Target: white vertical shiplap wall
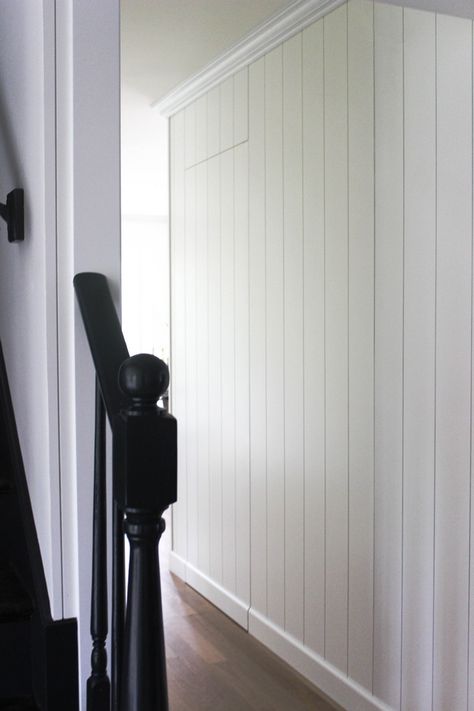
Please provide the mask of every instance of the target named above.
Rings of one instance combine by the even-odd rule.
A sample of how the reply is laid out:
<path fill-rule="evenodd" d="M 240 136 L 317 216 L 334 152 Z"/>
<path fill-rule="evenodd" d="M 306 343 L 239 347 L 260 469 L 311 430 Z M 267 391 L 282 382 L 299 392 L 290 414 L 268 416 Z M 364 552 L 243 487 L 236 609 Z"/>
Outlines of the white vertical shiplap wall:
<path fill-rule="evenodd" d="M 402 706 L 408 708 L 429 708 L 432 702 L 433 576 L 435 453 L 435 289 L 436 254 L 436 141 L 435 106 L 436 96 L 435 73 L 436 54 L 435 37 L 435 14 L 404 12 L 404 164 L 404 297 L 403 480 L 402 688 Z"/>
<path fill-rule="evenodd" d="M 324 76 L 325 138 L 325 338 L 325 404 L 326 498 L 325 502 L 326 546 L 325 657 L 336 667 L 347 673 L 348 663 L 348 546 L 349 539 L 348 520 L 348 423 L 348 206 L 347 55 L 347 4 L 324 18 Z"/>
<path fill-rule="evenodd" d="M 265 101 L 265 196 L 266 251 L 265 270 L 266 297 L 266 413 L 267 495 L 267 610 L 268 616 L 278 624 L 284 627 L 285 613 L 285 439 L 285 407 L 283 387 L 284 376 L 284 239 L 283 216 L 284 212 L 283 157 L 283 53 L 281 45 L 265 57 L 265 83 L 264 87 Z"/>
<path fill-rule="evenodd" d="M 438 15 L 436 25 L 437 73 L 436 114 L 437 118 L 437 174 L 436 291 L 436 431 L 434 573 L 434 614 L 433 705 L 435 709 L 467 707 L 466 671 L 468 667 L 469 571 L 471 430 L 471 390 L 472 254 L 472 152 L 473 134 L 472 111 L 472 27 L 470 22 Z"/>
<path fill-rule="evenodd" d="M 171 263 L 172 267 L 171 290 L 172 315 L 171 350 L 173 357 L 173 376 L 180 373 L 180 378 L 173 377 L 173 411 L 180 422 L 180 435 L 178 439 L 178 460 L 179 464 L 178 493 L 179 505 L 173 508 L 173 521 L 172 540 L 173 550 L 183 559 L 187 559 L 187 521 L 186 510 L 187 488 L 186 453 L 186 323 L 185 312 L 185 214 L 186 210 L 185 193 L 185 144 L 185 129 L 184 112 L 173 118 L 170 127 L 170 151 L 173 163 L 170 186 L 170 211 L 172 216 Z"/>
<path fill-rule="evenodd" d="M 179 504 L 173 508 L 173 548 L 175 559 L 181 561 L 181 573 L 206 594 L 217 585 L 223 591 L 213 601 L 224 606 L 229 592 L 235 598 L 228 612 L 245 626 L 250 597 L 249 396 L 249 285 L 248 154 L 248 73 L 245 69 L 180 112 L 171 123 L 172 186 L 171 193 L 172 221 L 172 270 L 180 275 L 172 284 L 173 323 L 172 346 L 175 377 L 180 381 L 173 384 L 173 411 L 180 423 L 179 452 Z"/>
<path fill-rule="evenodd" d="M 249 392 L 250 482 L 250 597 L 253 607 L 263 615 L 267 615 L 267 590 L 272 581 L 268 581 L 268 512 L 267 501 L 268 493 L 267 478 L 268 474 L 267 453 L 267 395 L 269 375 L 267 368 L 267 259 L 266 250 L 267 232 L 266 209 L 266 173 L 265 112 L 266 94 L 265 89 L 266 61 L 263 57 L 249 67 L 249 162 L 248 166 L 249 202 Z M 281 517 L 277 525 L 272 531 L 272 536 L 280 537 L 283 524 Z"/>
<path fill-rule="evenodd" d="M 304 319 L 304 383 L 305 387 L 304 408 L 304 509 L 305 542 L 304 643 L 324 657 L 325 621 L 325 368 L 325 209 L 324 72 L 324 24 L 318 21 L 303 33 L 302 79 L 303 113 L 302 131 L 303 135 L 303 207 L 304 293 L 303 297 Z"/>
<path fill-rule="evenodd" d="M 474 655 L 472 572 L 470 568 L 472 420 L 473 22 L 365 0 L 350 0 L 171 117 L 173 411 L 179 419 L 180 499 L 173 512 L 173 569 L 348 709 L 474 710 L 473 688 L 469 673 Z"/>
<path fill-rule="evenodd" d="M 348 301 L 348 356 L 349 360 L 348 387 L 348 453 L 349 461 L 348 506 L 349 537 L 348 552 L 348 675 L 366 688 L 371 689 L 373 678 L 373 609 L 374 493 L 374 200 L 374 117 L 373 108 L 374 86 L 374 4 L 366 2 L 348 4 Z"/>
<path fill-rule="evenodd" d="M 303 639 L 304 635 L 304 416 L 303 350 L 304 346 L 303 327 L 303 221 L 302 198 L 302 36 L 298 34 L 283 45 L 283 186 L 284 282 L 283 286 L 284 300 L 283 322 L 284 326 L 284 450 L 285 483 L 284 492 L 284 545 L 285 569 L 285 629 L 297 639 Z"/>
<path fill-rule="evenodd" d="M 373 693 L 396 709 L 400 708 L 402 589 L 403 454 L 403 429 L 404 267 L 404 119 L 403 46 L 404 16 L 401 8 L 375 4 L 374 8 L 375 170 L 375 229 L 376 239 L 375 262 L 375 308 L 374 433 L 375 437 L 374 458 L 375 475 L 374 498 L 374 582 Z"/>

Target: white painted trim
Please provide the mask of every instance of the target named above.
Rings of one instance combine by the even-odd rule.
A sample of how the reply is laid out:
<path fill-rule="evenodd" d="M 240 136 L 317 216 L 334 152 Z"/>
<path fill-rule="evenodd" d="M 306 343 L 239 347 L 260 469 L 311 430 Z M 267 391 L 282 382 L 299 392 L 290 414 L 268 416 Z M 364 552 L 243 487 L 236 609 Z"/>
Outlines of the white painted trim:
<path fill-rule="evenodd" d="M 49 467 L 49 510 L 50 527 L 47 535 L 50 540 L 50 553 L 47 559 L 43 552 L 43 560 L 48 583 L 51 609 L 53 619 L 60 619 L 64 617 L 64 608 L 62 538 L 61 484 L 59 423 L 58 410 L 58 335 L 57 312 L 57 277 L 56 166 L 56 37 L 55 2 L 51 0 L 43 3 L 44 39 L 44 102 L 45 190 L 44 197 L 45 271 L 46 327 L 47 395 Z"/>
<path fill-rule="evenodd" d="M 168 563 L 170 572 L 179 577 L 182 581 L 186 582 L 186 561 L 180 556 L 173 551 L 170 551 Z"/>
<path fill-rule="evenodd" d="M 258 59 L 272 49 L 348 0 L 296 0 L 291 5 L 255 28 L 236 44 L 201 70 L 182 83 L 162 98 L 151 105 L 163 115 L 168 117 L 180 110 L 229 76 Z"/>
<path fill-rule="evenodd" d="M 171 572 L 179 577 L 223 612 L 234 621 L 246 630 L 248 630 L 248 605 L 230 592 L 172 551 L 169 556 L 169 567 Z"/>
<path fill-rule="evenodd" d="M 248 605 L 193 566 L 188 563 L 186 573 L 186 582 L 242 627 L 247 630 L 248 628 Z"/>
<path fill-rule="evenodd" d="M 346 676 L 341 671 L 305 646 L 281 628 L 275 625 L 262 615 L 251 608 L 249 612 L 249 633 L 262 643 L 310 681 L 326 695 L 343 708 L 353 711 L 394 711 L 379 699 L 373 696 L 364 688 Z"/>

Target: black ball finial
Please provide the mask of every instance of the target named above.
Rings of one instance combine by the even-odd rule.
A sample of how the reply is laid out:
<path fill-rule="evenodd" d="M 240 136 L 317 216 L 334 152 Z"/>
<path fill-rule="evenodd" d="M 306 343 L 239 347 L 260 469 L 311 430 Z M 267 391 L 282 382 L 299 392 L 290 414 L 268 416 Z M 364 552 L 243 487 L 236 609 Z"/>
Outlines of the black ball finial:
<path fill-rule="evenodd" d="M 120 367 L 118 376 L 120 389 L 126 395 L 132 399 L 134 405 L 155 405 L 158 400 L 166 391 L 169 385 L 169 372 L 168 367 L 165 362 L 150 354 L 139 354 L 131 357 L 124 361 Z"/>

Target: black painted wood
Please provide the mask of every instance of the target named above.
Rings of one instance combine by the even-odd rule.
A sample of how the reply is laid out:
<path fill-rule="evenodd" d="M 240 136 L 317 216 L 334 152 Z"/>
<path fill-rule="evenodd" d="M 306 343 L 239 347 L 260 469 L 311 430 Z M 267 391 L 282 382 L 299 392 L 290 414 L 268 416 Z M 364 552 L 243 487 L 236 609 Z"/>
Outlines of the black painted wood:
<path fill-rule="evenodd" d="M 18 577 L 16 572 L 10 563 L 0 563 L 0 622 L 12 621 L 30 618 L 34 610 L 34 605 L 31 597 Z"/>
<path fill-rule="evenodd" d="M 38 711 L 38 708 L 33 699 L 25 698 L 16 698 L 14 699 L 8 699 L 0 700 L 0 711 Z"/>
<path fill-rule="evenodd" d="M 161 408 L 157 407 L 156 403 L 168 386 L 169 378 L 168 368 L 164 362 L 154 356 L 146 354 L 139 354 L 126 360 L 121 367 L 119 373 L 119 385 L 128 396 L 130 404 L 114 419 L 114 457 L 115 497 L 123 510 L 152 510 L 161 515 L 166 508 L 177 500 L 177 424 L 174 417 Z"/>
<path fill-rule="evenodd" d="M 167 685 L 159 568 L 158 545 L 163 528 L 162 512 L 177 499 L 177 421 L 156 403 L 170 385 L 167 364 L 148 354 L 129 357 L 105 277 L 99 274 L 88 273 L 76 275 L 74 283 L 100 387 L 113 433 L 113 514 L 112 549 L 113 569 L 112 594 L 112 682 L 111 687 L 112 711 L 168 711 Z M 124 529 L 130 542 L 130 561 L 127 602 L 125 606 L 124 551 Z M 103 679 L 105 675 L 104 657 L 99 655 L 94 660 Z M 104 628 L 99 635 L 94 624 L 93 638 L 101 641 L 94 646 L 103 648 Z M 89 711 L 105 711 L 105 706 L 88 707 Z M 101 526 L 105 524 L 105 512 L 100 512 Z M 93 607 L 98 596 L 94 584 Z"/>
<path fill-rule="evenodd" d="M 104 275 L 98 273 L 89 272 L 77 274 L 74 278 L 74 286 L 93 360 L 107 412 L 108 418 L 111 423 L 122 407 L 126 405 L 124 396 L 118 385 L 118 374 L 120 366 L 129 356 L 128 351 L 107 281 Z"/>
<path fill-rule="evenodd" d="M 92 575 L 91 608 L 91 635 L 93 643 L 91 658 L 91 674 L 87 682 L 87 711 L 110 711 L 110 682 L 107 672 L 107 657 L 106 644 L 108 629 L 107 570 L 107 526 L 106 503 L 106 434 L 105 409 L 99 384 L 96 379 L 95 443 L 94 474 L 93 530 Z"/>
<path fill-rule="evenodd" d="M 24 190 L 21 188 L 15 188 L 7 194 L 6 203 L 4 204 L 0 203 L 0 216 L 7 222 L 7 236 L 9 242 L 18 242 L 24 240 Z"/>
<path fill-rule="evenodd" d="M 122 708 L 121 699 L 121 685 L 120 681 L 123 662 L 124 629 L 125 621 L 125 571 L 124 548 L 124 515 L 117 502 L 113 501 L 113 548 L 112 569 L 113 573 L 112 590 L 112 649 L 111 672 L 112 694 L 111 703 L 112 711 L 118 711 Z"/>
<path fill-rule="evenodd" d="M 130 545 L 130 557 L 123 674 L 123 698 L 125 711 L 168 711 L 166 668 L 159 567 L 158 544 L 163 528 L 162 512 L 176 500 L 176 420 L 155 405 L 169 385 L 169 374 L 166 364 L 153 356 L 141 354 L 125 361 L 120 370 L 119 381 L 122 390 L 129 398 L 129 407 L 122 411 L 115 430 L 116 445 L 115 456 L 120 456 L 123 466 L 120 471 L 122 478 L 117 487 L 119 501 L 126 513 L 125 529 Z"/>
<path fill-rule="evenodd" d="M 74 619 L 52 621 L 48 594 L 23 464 L 3 352 L 0 344 L 0 477 L 2 484 L 0 499 L 0 587 L 3 593 L 2 612 L 3 618 L 0 628 L 0 709 L 12 704 L 12 699 L 34 699 L 36 705 L 44 711 L 78 711 L 78 676 L 77 625 Z"/>
<path fill-rule="evenodd" d="M 160 518 L 156 513 L 136 512 L 128 510 L 125 527 L 130 544 L 130 561 L 123 675 L 123 688 L 124 710 L 129 711 L 167 711 L 169 707 L 167 686 L 166 667 L 158 552 L 158 543 L 163 528 L 160 524 Z"/>

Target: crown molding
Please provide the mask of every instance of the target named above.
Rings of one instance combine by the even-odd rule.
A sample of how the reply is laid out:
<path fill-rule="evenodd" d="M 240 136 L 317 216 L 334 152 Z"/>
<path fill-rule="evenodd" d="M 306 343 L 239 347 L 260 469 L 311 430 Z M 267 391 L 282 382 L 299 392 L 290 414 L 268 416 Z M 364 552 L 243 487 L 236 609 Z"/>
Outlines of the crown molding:
<path fill-rule="evenodd" d="M 297 0 L 285 9 L 258 26 L 232 47 L 152 105 L 163 115 L 168 117 L 177 112 L 219 83 L 228 77 L 256 60 L 338 6 L 344 4 L 348 0 Z"/>

